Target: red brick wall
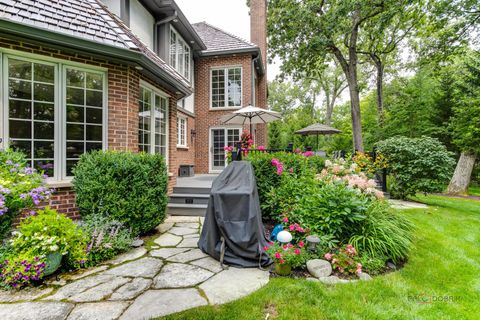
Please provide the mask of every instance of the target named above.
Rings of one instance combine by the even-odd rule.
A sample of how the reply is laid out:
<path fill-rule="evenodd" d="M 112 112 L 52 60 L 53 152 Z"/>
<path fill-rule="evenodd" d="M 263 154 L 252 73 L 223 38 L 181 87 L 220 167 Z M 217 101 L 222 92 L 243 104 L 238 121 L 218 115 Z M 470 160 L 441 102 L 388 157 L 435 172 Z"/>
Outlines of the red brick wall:
<path fill-rule="evenodd" d="M 209 173 L 209 133 L 211 127 L 222 126 L 220 119 L 221 116 L 228 114 L 237 109 L 219 110 L 210 110 L 210 70 L 213 68 L 228 66 L 242 66 L 242 107 L 252 103 L 251 78 L 251 68 L 252 58 L 249 54 L 236 56 L 199 58 L 195 64 L 195 82 L 196 86 L 195 91 L 196 135 L 195 158 L 196 158 L 195 169 L 196 173 Z M 248 130 L 250 125 L 245 125 L 244 129 Z"/>
<path fill-rule="evenodd" d="M 169 100 L 169 172 L 174 174 L 169 180 L 169 191 L 175 183 L 179 164 L 183 164 L 185 157 L 194 159 L 194 148 L 188 152 L 183 152 L 180 157 L 182 161 L 176 159 L 177 152 L 176 143 L 177 136 L 176 132 L 177 100 L 174 94 L 164 89 L 132 67 L 125 64 L 109 61 L 64 50 L 55 49 L 27 42 L 0 37 L 0 48 L 6 48 L 69 61 L 107 68 L 108 84 L 108 148 L 112 150 L 138 151 L 138 107 L 140 78 L 171 96 Z M 50 206 L 73 217 L 78 217 L 78 211 L 74 205 L 74 193 L 68 188 L 58 190 L 49 203 Z M 189 126 L 194 127 L 193 118 L 189 122 Z"/>

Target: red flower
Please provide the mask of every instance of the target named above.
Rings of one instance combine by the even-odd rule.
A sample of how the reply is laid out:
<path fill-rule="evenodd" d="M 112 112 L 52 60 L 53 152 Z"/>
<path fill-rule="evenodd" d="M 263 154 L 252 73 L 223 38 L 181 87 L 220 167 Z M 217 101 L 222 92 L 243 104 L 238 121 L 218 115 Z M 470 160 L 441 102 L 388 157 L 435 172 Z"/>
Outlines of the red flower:
<path fill-rule="evenodd" d="M 276 252 L 274 256 L 275 256 L 276 259 L 280 259 L 281 258 L 281 254 L 278 252 Z"/>
<path fill-rule="evenodd" d="M 285 217 L 281 220 L 285 223 L 288 223 L 289 221 L 288 217 Z"/>
<path fill-rule="evenodd" d="M 282 264 L 284 264 L 286 261 L 287 260 L 281 259 L 280 259 L 279 263 Z"/>
<path fill-rule="evenodd" d="M 268 250 L 268 246 L 264 246 L 263 249 L 264 251 Z"/>
<path fill-rule="evenodd" d="M 301 250 L 297 248 L 294 250 L 294 254 L 296 255 L 300 255 L 301 254 Z"/>
<path fill-rule="evenodd" d="M 303 241 L 299 241 L 298 245 L 299 247 L 303 247 L 304 246 L 304 242 Z"/>
<path fill-rule="evenodd" d="M 295 229 L 295 225 L 290 225 L 289 227 L 290 231 L 293 231 Z"/>

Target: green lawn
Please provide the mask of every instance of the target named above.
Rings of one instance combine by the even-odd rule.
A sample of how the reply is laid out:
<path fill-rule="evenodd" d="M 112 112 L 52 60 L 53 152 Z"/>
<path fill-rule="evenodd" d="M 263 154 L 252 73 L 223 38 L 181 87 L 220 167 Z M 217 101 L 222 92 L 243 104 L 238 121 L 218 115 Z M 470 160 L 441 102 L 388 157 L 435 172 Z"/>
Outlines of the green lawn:
<path fill-rule="evenodd" d="M 409 262 L 400 271 L 375 278 L 371 281 L 337 285 L 333 287 L 307 281 L 281 278 L 273 278 L 268 285 L 250 296 L 226 305 L 215 307 L 203 307 L 172 315 L 165 319 L 266 319 L 266 315 L 270 314 L 269 319 L 456 319 L 479 319 L 480 315 L 480 201 L 438 196 L 419 196 L 415 200 L 430 204 L 429 209 L 415 209 L 402 211 L 417 225 L 416 238 Z M 452 297 L 453 301 L 424 303 L 411 300 L 418 295 L 428 300 L 432 297 Z"/>
<path fill-rule="evenodd" d="M 480 196 L 480 186 L 476 185 L 478 186 L 470 186 L 468 190 L 468 194 L 471 195 Z"/>

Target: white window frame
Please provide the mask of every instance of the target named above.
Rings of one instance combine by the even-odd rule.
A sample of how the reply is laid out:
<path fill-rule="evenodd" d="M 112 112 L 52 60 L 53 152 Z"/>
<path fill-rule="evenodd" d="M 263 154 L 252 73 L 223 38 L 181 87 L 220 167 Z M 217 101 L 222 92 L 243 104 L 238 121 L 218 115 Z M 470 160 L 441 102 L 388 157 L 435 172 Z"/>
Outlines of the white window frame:
<path fill-rule="evenodd" d="M 209 132 L 208 137 L 209 141 L 208 146 L 208 153 L 209 173 L 220 173 L 224 170 L 219 170 L 213 169 L 213 161 L 212 156 L 213 148 L 212 139 L 213 133 L 212 135 L 213 130 L 222 130 L 222 129 L 226 131 L 230 129 L 234 129 L 232 130 L 238 129 L 239 131 L 239 138 L 241 137 L 243 128 L 242 126 L 236 126 L 234 125 L 230 126 L 226 125 L 228 126 L 217 126 L 209 127 Z M 225 137 L 228 141 L 228 132 L 225 136 Z M 225 164 L 228 165 L 227 161 Z"/>
<path fill-rule="evenodd" d="M 169 47 L 168 52 L 169 58 L 168 56 L 170 66 L 172 66 L 179 74 L 190 82 L 192 77 L 192 49 L 179 33 L 175 29 L 173 26 L 170 26 L 169 40 L 168 45 Z M 176 37 L 175 48 L 175 66 L 173 66 L 171 55 L 171 34 L 174 33 Z M 183 60 L 183 72 L 180 71 L 180 55 L 184 55 Z M 188 55 L 188 59 L 185 59 L 185 55 L 184 51 L 187 47 L 189 51 Z M 179 46 L 182 46 L 183 50 L 182 54 L 179 53 Z"/>
<path fill-rule="evenodd" d="M 0 131 L 0 147 L 4 148 L 8 146 L 9 137 L 8 90 L 8 59 L 17 59 L 42 64 L 54 65 L 55 69 L 54 91 L 55 96 L 54 107 L 54 141 L 55 145 L 54 150 L 54 176 L 47 179 L 48 183 L 64 182 L 70 182 L 74 176 L 66 176 L 66 82 L 65 69 L 71 68 L 93 73 L 98 73 L 103 75 L 102 126 L 102 150 L 108 150 L 108 69 L 106 68 L 88 65 L 45 56 L 8 49 L 0 49 L 0 83 L 2 90 L 0 90 L 0 100 L 2 103 L 2 110 L 0 110 L 0 123 L 4 129 Z"/>
<path fill-rule="evenodd" d="M 155 94 L 162 98 L 166 99 L 166 135 L 165 156 L 165 161 L 168 168 L 169 160 L 169 134 L 170 136 L 169 128 L 170 124 L 169 123 L 170 105 L 170 100 L 171 96 L 170 95 L 142 80 L 140 80 L 139 90 L 142 87 L 152 92 L 152 96 L 151 98 L 152 104 L 151 113 L 154 109 L 155 99 Z M 152 136 L 152 130 L 150 130 L 151 139 L 150 144 L 150 152 L 148 153 L 155 154 L 155 131 Z M 154 128 L 155 122 L 155 118 L 151 116 L 150 128 Z"/>
<path fill-rule="evenodd" d="M 187 138 L 188 126 L 188 121 L 187 117 L 181 115 L 177 115 L 177 147 L 180 148 L 188 148 Z M 182 131 L 181 123 L 182 121 L 184 125 Z M 181 138 L 183 132 L 183 144 Z"/>
<path fill-rule="evenodd" d="M 240 65 L 230 65 L 228 66 L 214 67 L 210 68 L 209 79 L 209 110 L 213 111 L 216 110 L 230 110 L 241 109 L 243 104 L 243 94 L 244 90 L 243 77 L 243 67 Z M 241 85 L 240 90 L 240 106 L 228 106 L 228 71 L 231 69 L 237 69 L 240 68 L 240 81 Z M 224 103 L 224 107 L 213 107 L 213 72 L 218 70 L 223 70 L 225 79 L 224 88 L 225 92 Z"/>

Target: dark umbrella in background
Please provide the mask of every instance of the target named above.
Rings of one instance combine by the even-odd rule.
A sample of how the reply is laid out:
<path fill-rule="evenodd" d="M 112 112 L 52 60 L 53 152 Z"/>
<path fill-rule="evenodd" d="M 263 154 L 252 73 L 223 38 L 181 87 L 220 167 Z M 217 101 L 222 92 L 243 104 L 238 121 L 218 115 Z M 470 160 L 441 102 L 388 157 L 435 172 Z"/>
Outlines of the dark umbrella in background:
<path fill-rule="evenodd" d="M 318 149 L 318 136 L 321 135 L 328 135 L 341 133 L 341 131 L 332 127 L 323 124 L 317 123 L 308 126 L 295 132 L 295 134 L 303 135 L 305 136 L 312 135 L 316 135 L 316 149 Z"/>

